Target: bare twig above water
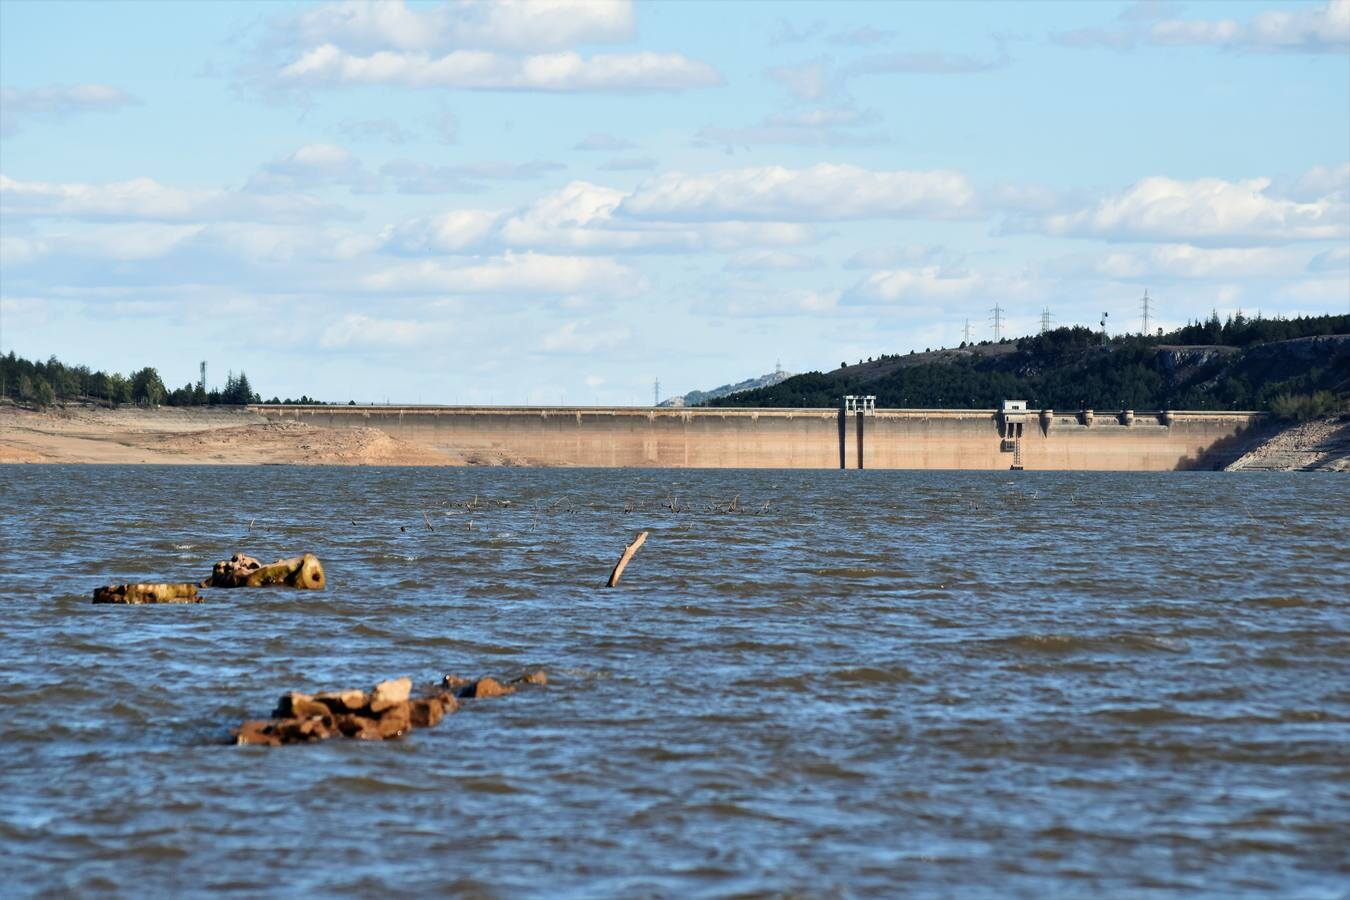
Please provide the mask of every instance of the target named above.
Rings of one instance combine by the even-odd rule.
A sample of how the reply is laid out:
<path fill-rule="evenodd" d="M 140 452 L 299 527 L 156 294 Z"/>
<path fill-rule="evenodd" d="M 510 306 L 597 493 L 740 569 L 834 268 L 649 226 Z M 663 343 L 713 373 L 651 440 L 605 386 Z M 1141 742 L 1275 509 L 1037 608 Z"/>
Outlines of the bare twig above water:
<path fill-rule="evenodd" d="M 649 531 L 641 531 L 633 542 L 626 546 L 619 560 L 615 566 L 608 580 L 607 587 L 616 587 L 627 565 L 637 551 L 646 541 Z"/>

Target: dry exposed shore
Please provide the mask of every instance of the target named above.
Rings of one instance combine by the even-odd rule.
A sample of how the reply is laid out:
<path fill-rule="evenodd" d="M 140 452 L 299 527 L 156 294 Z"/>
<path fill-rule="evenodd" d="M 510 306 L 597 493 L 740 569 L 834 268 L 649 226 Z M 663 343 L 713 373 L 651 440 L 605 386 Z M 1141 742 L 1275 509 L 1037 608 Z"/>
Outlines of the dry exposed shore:
<path fill-rule="evenodd" d="M 1338 418 L 1325 418 L 1292 425 L 1277 432 L 1227 467 L 1227 471 L 1350 471 L 1350 420 Z"/>
<path fill-rule="evenodd" d="M 296 423 L 276 423 L 246 411 L 214 408 L 106 409 L 75 407 L 38 412 L 0 406 L 0 463 L 43 463 L 229 465 L 291 464 L 308 465 L 396 465 L 417 466 L 462 465 L 466 462 L 436 449 L 392 437 L 376 428 L 327 429 Z"/>

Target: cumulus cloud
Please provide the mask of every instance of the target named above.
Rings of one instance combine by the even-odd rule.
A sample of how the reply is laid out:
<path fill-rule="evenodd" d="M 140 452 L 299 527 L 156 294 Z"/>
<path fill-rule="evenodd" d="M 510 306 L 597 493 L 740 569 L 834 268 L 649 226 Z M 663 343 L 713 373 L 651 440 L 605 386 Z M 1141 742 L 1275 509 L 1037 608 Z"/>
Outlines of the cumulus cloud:
<path fill-rule="evenodd" d="M 113 111 L 139 103 L 134 97 L 115 87 L 94 83 L 71 86 L 52 85 L 32 89 L 0 88 L 0 136 L 6 137 L 13 136 L 33 121 L 55 122 L 86 113 Z"/>
<path fill-rule="evenodd" d="M 310 190 L 332 186 L 345 186 L 355 193 L 368 193 L 380 190 L 381 186 L 378 178 L 368 172 L 360 162 L 344 148 L 329 144 L 310 144 L 302 147 L 261 167 L 250 179 L 247 186 L 247 190 L 265 193 L 284 193 Z"/>
<path fill-rule="evenodd" d="M 581 293 L 620 296 L 641 289 L 645 282 L 641 274 L 609 258 L 555 256 L 528 252 L 508 252 L 498 257 L 453 262 L 427 261 L 390 267 L 365 278 L 363 284 L 369 289 L 388 292 L 449 294 L 503 294 L 508 293 L 554 295 Z"/>
<path fill-rule="evenodd" d="M 280 70 L 281 82 L 306 86 L 375 85 L 476 90 L 527 90 L 547 92 L 598 91 L 625 92 L 676 91 L 724 84 L 723 76 L 711 66 L 678 53 L 642 52 L 623 54 L 600 54 L 586 58 L 574 52 L 515 56 L 480 50 L 457 50 L 438 57 L 421 51 L 381 51 L 365 56 L 348 52 L 330 43 L 306 51 L 296 60 Z"/>
<path fill-rule="evenodd" d="M 1095 47 L 1128 50 L 1140 44 L 1165 46 L 1198 45 L 1261 52 L 1350 53 L 1350 0 L 1330 0 L 1319 6 L 1274 8 L 1258 12 L 1245 22 L 1232 18 L 1212 19 L 1208 18 L 1184 19 L 1176 17 L 1170 5 L 1135 5 L 1121 15 L 1122 25 L 1106 28 L 1083 28 L 1051 35 L 1052 40 L 1061 45 L 1080 48 Z"/>
<path fill-rule="evenodd" d="M 626 0 L 460 0 L 412 10 L 401 0 L 349 0 L 308 9 L 295 18 L 278 23 L 299 42 L 311 45 L 329 43 L 361 49 L 427 50 L 470 47 L 515 51 L 556 50 L 578 44 L 622 41 L 632 38 L 635 25 L 632 4 Z"/>
<path fill-rule="evenodd" d="M 184 189 L 167 186 L 147 177 L 103 184 L 24 182 L 0 174 L 0 214 L 13 219 L 71 219 L 89 221 L 120 221 L 200 222 L 215 221 L 287 222 L 311 223 L 328 219 L 356 217 L 342 207 L 324 203 L 308 195 L 256 193 L 215 189 Z"/>
<path fill-rule="evenodd" d="M 1053 236 L 1088 237 L 1119 241 L 1176 242 L 1216 246 L 1239 246 L 1263 243 L 1340 239 L 1350 233 L 1350 208 L 1344 199 L 1330 196 L 1306 203 L 1272 194 L 1270 179 L 1260 178 L 1238 181 L 1208 178 L 1185 181 L 1159 176 L 1142 179 L 1124 191 L 1101 199 L 1090 207 L 1014 222 L 1013 229 L 1025 226 Z"/>
<path fill-rule="evenodd" d="M 844 302 L 849 305 L 889 304 L 910 301 L 944 301 L 964 298 L 985 287 L 984 279 L 961 268 L 953 271 L 936 265 L 912 269 L 896 269 L 880 270 L 872 273 L 856 284 L 845 293 Z"/>
<path fill-rule="evenodd" d="M 974 189 L 964 174 L 948 171 L 872 171 L 849 165 L 824 163 L 801 169 L 761 167 L 702 174 L 669 172 L 643 183 L 619 205 L 618 213 L 632 218 L 677 221 L 757 220 L 809 221 L 881 218 L 963 218 L 975 214 L 976 198 Z"/>
<path fill-rule="evenodd" d="M 1092 259 L 1087 266 L 1069 266 L 1075 274 L 1091 274 L 1118 280 L 1214 279 L 1269 276 L 1295 273 L 1305 267 L 1307 253 L 1284 248 L 1259 247 L 1239 248 L 1206 248 L 1183 244 L 1165 244 L 1137 251 L 1114 251 Z"/>
<path fill-rule="evenodd" d="M 497 229 L 502 213 L 488 210 L 460 209 L 429 217 L 414 219 L 391 230 L 386 237 L 385 247 L 395 253 L 418 255 L 438 253 L 458 253 L 484 246 Z"/>
<path fill-rule="evenodd" d="M 371 347 L 407 347 L 433 339 L 443 338 L 449 331 L 444 324 L 405 319 L 380 319 L 354 313 L 344 316 L 326 327 L 320 335 L 320 346 L 326 349 L 336 349 L 354 346 Z"/>

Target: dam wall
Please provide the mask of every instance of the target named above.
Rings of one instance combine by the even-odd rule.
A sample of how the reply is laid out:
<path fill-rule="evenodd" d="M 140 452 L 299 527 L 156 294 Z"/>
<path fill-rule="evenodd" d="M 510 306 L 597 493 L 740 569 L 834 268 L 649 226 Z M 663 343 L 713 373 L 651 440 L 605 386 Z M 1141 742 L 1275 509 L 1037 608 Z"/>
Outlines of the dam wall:
<path fill-rule="evenodd" d="M 435 448 L 467 463 L 546 466 L 710 468 L 842 468 L 1009 470 L 1015 460 L 1026 470 L 1163 470 L 1220 468 L 1240 456 L 1266 423 L 1266 414 L 1246 412 L 1078 413 L 1029 412 L 1014 425 L 997 410 L 878 410 L 864 417 L 836 409 L 727 408 L 347 406 L 257 405 L 249 409 L 277 421 L 294 421 L 325 428 L 366 427 Z"/>

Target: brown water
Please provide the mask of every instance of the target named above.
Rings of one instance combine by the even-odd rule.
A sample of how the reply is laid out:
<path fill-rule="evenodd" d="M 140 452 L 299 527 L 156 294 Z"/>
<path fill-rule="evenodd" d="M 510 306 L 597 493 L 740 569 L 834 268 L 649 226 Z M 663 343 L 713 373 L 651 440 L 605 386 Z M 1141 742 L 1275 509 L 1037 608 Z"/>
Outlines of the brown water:
<path fill-rule="evenodd" d="M 3 895 L 187 896 L 222 889 L 246 895 L 707 896 L 781 894 L 840 896 L 1345 896 L 1350 887 L 1350 480 L 1335 475 L 307 469 L 0 467 L 0 849 Z M 271 748 L 226 747 L 227 730 L 243 718 L 267 716 L 282 691 L 365 685 L 390 676 L 513 674 L 528 665 L 547 668 L 551 686 L 475 705 L 403 741 Z M 328 566 L 327 592 L 217 591 L 199 606 L 92 607 L 88 591 L 108 582 L 198 578 L 236 549 L 267 559 L 312 549 Z M 653 532 L 616 591 L 599 589 L 623 544 L 644 527 Z"/>

